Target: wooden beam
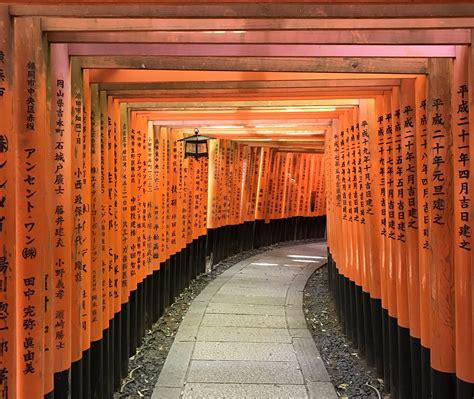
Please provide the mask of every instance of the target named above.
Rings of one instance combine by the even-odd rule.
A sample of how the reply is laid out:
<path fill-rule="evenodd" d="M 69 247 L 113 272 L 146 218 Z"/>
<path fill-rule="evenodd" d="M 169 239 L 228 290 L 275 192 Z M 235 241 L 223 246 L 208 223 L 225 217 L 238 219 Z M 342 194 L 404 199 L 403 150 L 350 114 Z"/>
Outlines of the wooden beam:
<path fill-rule="evenodd" d="M 252 44 L 358 44 L 400 45 L 405 44 L 417 45 L 471 44 L 470 29 L 465 29 L 401 30 L 342 30 L 310 31 L 294 30 L 232 31 L 129 31 L 125 29 L 120 32 L 74 31 L 48 32 L 48 40 L 53 43 L 184 43 L 204 43 L 221 44 L 225 43 Z"/>
<path fill-rule="evenodd" d="M 311 126 L 318 125 L 323 127 L 331 124 L 332 120 L 318 117 L 316 118 L 312 118 L 293 120 L 289 120 L 283 116 L 276 115 L 272 120 L 272 118 L 258 119 L 258 115 L 250 121 L 229 117 L 223 120 L 209 119 L 199 120 L 199 127 L 222 125 L 242 125 L 242 124 L 255 126 L 283 126 L 291 124 L 297 124 L 300 126 L 306 125 Z M 153 124 L 157 126 L 161 126 L 165 125 L 169 127 L 188 127 L 192 128 L 196 127 L 196 121 L 194 120 L 180 119 L 179 117 L 174 120 L 170 119 L 164 120 L 160 119 L 159 114 L 153 113 L 154 114 L 149 113 L 148 118 L 153 121 Z"/>
<path fill-rule="evenodd" d="M 400 59 L 375 57 L 371 58 L 338 57 L 328 58 L 305 58 L 237 57 L 153 57 L 147 56 L 141 57 L 119 56 L 93 56 L 81 58 L 82 68 L 121 69 L 182 70 L 209 71 L 245 71 L 264 72 L 268 71 L 281 72 L 344 73 L 425 74 L 427 69 L 427 60 L 423 58 L 408 58 Z M 91 81 L 94 76 L 91 72 Z M 105 76 L 111 73 L 105 72 Z"/>
<path fill-rule="evenodd" d="M 474 20 L 467 15 L 460 16 L 456 18 L 403 18 L 396 16 L 387 19 L 370 16 L 366 18 L 355 18 L 355 15 L 350 15 L 346 18 L 312 18 L 302 13 L 296 17 L 289 19 L 282 16 L 273 19 L 269 18 L 243 18 L 235 17 L 231 19 L 219 17 L 211 18 L 191 18 L 193 19 L 163 17 L 151 18 L 152 14 L 144 15 L 140 19 L 134 18 L 125 14 L 124 18 L 82 18 L 91 16 L 85 14 L 78 18 L 64 18 L 48 17 L 42 18 L 42 30 L 47 31 L 184 31 L 237 31 L 266 30 L 316 30 L 320 31 L 335 30 L 382 30 L 453 29 L 474 28 Z M 13 14 L 16 11 L 15 7 L 11 7 Z M 50 13 L 53 7 L 48 7 Z M 409 9 L 412 5 L 404 7 Z M 303 14 L 306 18 L 300 18 Z"/>
<path fill-rule="evenodd" d="M 290 46 L 286 44 L 214 44 L 138 43 L 132 45 L 128 43 L 74 43 L 69 45 L 69 55 L 74 56 L 124 56 L 197 57 L 291 57 L 364 57 L 408 58 L 412 57 L 433 58 L 443 57 L 450 58 L 455 58 L 455 47 L 451 45 L 329 45 L 307 44 L 294 44 Z"/>
<path fill-rule="evenodd" d="M 142 111 L 143 114 L 149 115 L 149 120 L 172 121 L 183 121 L 187 120 L 194 121 L 220 121 L 220 124 L 225 124 L 230 123 L 229 120 L 251 123 L 256 123 L 256 121 L 283 119 L 287 121 L 306 121 L 311 120 L 313 123 L 318 121 L 318 119 L 327 119 L 339 117 L 340 112 L 311 112 L 305 113 L 301 112 L 295 113 L 279 113 L 275 112 L 261 113 L 238 112 L 226 113 L 197 113 L 175 112 L 166 112 L 158 111 L 154 108 L 147 108 L 135 109 L 135 111 Z M 222 121 L 228 121 L 225 123 Z"/>
<path fill-rule="evenodd" d="M 296 4 L 286 3 L 256 3 L 247 1 L 222 4 L 189 4 L 189 0 L 183 1 L 166 2 L 169 4 L 157 4 L 151 0 L 149 5 L 144 4 L 108 5 L 84 5 L 84 3 L 99 3 L 104 2 L 99 0 L 94 1 L 86 0 L 81 6 L 73 5 L 60 5 L 56 0 L 35 0 L 39 3 L 52 3 L 54 7 L 46 5 L 33 5 L 31 1 L 24 5 L 10 5 L 10 13 L 15 16 L 64 16 L 71 17 L 75 16 L 96 17 L 143 17 L 174 18 L 200 18 L 204 17 L 213 18 L 302 18 L 342 18 L 417 18 L 430 17 L 434 18 L 451 17 L 460 18 L 474 16 L 474 5 L 466 3 L 452 4 L 432 4 L 428 6 L 424 4 L 393 4 L 400 0 L 396 0 L 389 4 L 318 4 L 318 6 L 308 3 L 303 4 L 299 0 Z M 131 3 L 127 0 L 122 3 Z M 175 4 L 180 4 L 179 8 Z"/>
<path fill-rule="evenodd" d="M 222 90 L 229 89 L 247 90 L 256 89 L 290 89 L 293 91 L 300 89 L 305 90 L 309 88 L 313 90 L 319 89 L 344 90 L 351 90 L 356 88 L 375 87 L 400 86 L 401 79 L 385 78 L 387 79 L 340 79 L 312 80 L 272 81 L 267 80 L 263 81 L 221 81 L 217 82 L 207 81 L 183 82 L 154 82 L 132 83 L 99 83 L 100 90 L 112 91 L 115 90 L 141 91 L 146 90 L 161 90 L 166 91 L 183 89 L 204 92 L 207 90 L 216 89 Z"/>
<path fill-rule="evenodd" d="M 142 107 L 150 107 L 162 110 L 170 110 L 183 108 L 190 109 L 194 108 L 199 112 L 207 112 L 206 109 L 213 109 L 219 111 L 229 109 L 232 113 L 234 110 L 245 109 L 251 110 L 256 107 L 265 107 L 276 108 L 281 107 L 286 109 L 291 108 L 291 112 L 296 112 L 298 107 L 348 107 L 355 106 L 359 103 L 357 99 L 349 99 L 339 98 L 326 100 L 326 99 L 299 100 L 283 101 L 277 100 L 255 101 L 229 101 L 225 102 L 219 101 L 209 101 L 205 102 L 199 101 L 178 102 L 156 101 L 156 99 L 147 99 L 142 97 L 135 99 L 122 99 L 122 102 L 128 102 L 131 107 L 139 108 Z"/>

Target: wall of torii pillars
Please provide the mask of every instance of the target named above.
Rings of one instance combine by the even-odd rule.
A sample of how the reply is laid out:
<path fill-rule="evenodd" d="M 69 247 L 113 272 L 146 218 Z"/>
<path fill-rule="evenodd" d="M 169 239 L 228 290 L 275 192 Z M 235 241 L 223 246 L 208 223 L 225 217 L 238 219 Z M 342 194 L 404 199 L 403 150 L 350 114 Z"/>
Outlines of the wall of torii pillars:
<path fill-rule="evenodd" d="M 402 80 L 401 86 L 372 99 L 361 101 L 358 111 L 346 113 L 326 141 L 326 178 L 330 283 L 346 333 L 371 365 L 375 366 L 394 396 L 404 398 L 470 398 L 473 394 L 474 372 L 474 273 L 472 253 L 472 214 L 471 191 L 473 186 L 470 162 L 472 143 L 469 126 L 472 115 L 469 111 L 472 100 L 472 55 L 470 47 L 458 47 L 455 59 L 429 59 L 427 76 Z"/>
<path fill-rule="evenodd" d="M 66 44 L 49 47 L 43 43 L 38 18 L 16 18 L 13 30 L 6 7 L 0 7 L 0 373 L 0 398 L 74 397 L 89 398 L 110 397 L 128 371 L 128 358 L 134 354 L 145 332 L 193 278 L 206 270 L 206 260 L 214 263 L 237 252 L 282 241 L 325 236 L 324 164 L 322 154 L 281 152 L 274 149 L 248 146 L 225 140 L 212 140 L 209 159 L 185 159 L 177 130 L 156 125 L 143 114 L 133 111 L 89 81 L 88 71 L 69 59 Z"/>

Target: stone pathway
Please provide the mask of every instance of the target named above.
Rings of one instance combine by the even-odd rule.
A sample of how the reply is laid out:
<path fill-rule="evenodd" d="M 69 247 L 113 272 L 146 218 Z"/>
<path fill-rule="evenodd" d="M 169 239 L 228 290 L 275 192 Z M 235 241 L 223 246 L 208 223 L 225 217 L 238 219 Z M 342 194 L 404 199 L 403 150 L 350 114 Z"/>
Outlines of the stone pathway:
<path fill-rule="evenodd" d="M 273 250 L 247 259 L 235 265 L 212 281 L 193 302 L 182 322 L 161 373 L 153 394 L 152 399 L 195 398 L 322 398 L 337 398 L 336 394 L 310 333 L 307 328 L 302 308 L 304 285 L 315 269 L 326 262 L 326 243 L 312 243 Z"/>

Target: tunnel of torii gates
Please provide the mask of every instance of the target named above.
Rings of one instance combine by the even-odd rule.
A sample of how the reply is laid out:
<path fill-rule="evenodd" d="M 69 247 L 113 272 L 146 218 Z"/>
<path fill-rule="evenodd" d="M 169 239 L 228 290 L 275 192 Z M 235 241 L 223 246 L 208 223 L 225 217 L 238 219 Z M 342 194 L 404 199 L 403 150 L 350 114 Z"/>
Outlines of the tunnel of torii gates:
<path fill-rule="evenodd" d="M 235 3 L 97 4 L 92 0 L 76 5 L 44 0 L 41 4 L 3 4 L 0 12 L 0 398 L 109 398 L 127 373 L 128 362 L 150 326 L 195 277 L 220 260 L 241 251 L 278 242 L 308 238 L 327 238 L 329 282 L 344 331 L 369 364 L 374 366 L 394 398 L 472 398 L 474 378 L 474 290 L 470 156 L 473 137 L 469 130 L 474 89 L 472 35 L 474 24 L 473 3 L 356 3 Z M 179 139 L 193 133 L 194 127 L 211 136 L 208 159 L 185 158 Z"/>

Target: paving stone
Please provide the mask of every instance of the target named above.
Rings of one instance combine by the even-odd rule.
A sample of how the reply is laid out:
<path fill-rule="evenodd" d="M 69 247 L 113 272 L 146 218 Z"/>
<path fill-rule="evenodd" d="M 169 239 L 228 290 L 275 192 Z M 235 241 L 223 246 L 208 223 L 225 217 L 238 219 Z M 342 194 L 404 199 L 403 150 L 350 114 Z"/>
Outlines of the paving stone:
<path fill-rule="evenodd" d="M 293 305 L 295 306 L 287 306 L 286 309 L 286 317 L 287 323 L 289 328 L 307 328 L 307 326 L 303 311 L 299 306 Z"/>
<path fill-rule="evenodd" d="M 291 339 L 287 329 L 265 328 L 247 328 L 225 327 L 207 327 L 201 326 L 198 332 L 197 339 L 198 341 L 229 342 L 269 342 L 292 343 Z"/>
<path fill-rule="evenodd" d="M 233 327 L 246 327 L 286 328 L 287 326 L 285 316 L 261 315 L 218 314 L 206 314 L 202 320 L 201 325 L 204 326 Z"/>
<path fill-rule="evenodd" d="M 220 289 L 218 293 L 221 295 L 240 295 L 244 292 L 246 296 L 254 296 L 258 297 L 262 296 L 267 297 L 286 297 L 288 287 L 282 288 L 258 287 L 247 288 L 237 287 L 229 287 L 226 285 Z"/>
<path fill-rule="evenodd" d="M 280 384 L 303 384 L 304 382 L 301 372 L 299 368 L 298 362 L 259 362 L 237 361 L 208 361 L 192 360 L 187 378 L 187 382 L 207 382 L 230 383 L 257 383 Z"/>
<path fill-rule="evenodd" d="M 309 382 L 329 382 L 330 379 L 320 355 L 312 338 L 293 338 L 293 345 L 297 354 L 298 361 L 301 367 L 305 380 Z"/>
<path fill-rule="evenodd" d="M 164 365 L 157 383 L 157 387 L 183 387 L 184 385 L 186 373 L 187 371 L 194 345 L 194 342 L 174 342 L 168 355 Z"/>
<path fill-rule="evenodd" d="M 180 399 L 183 392 L 183 388 L 160 387 L 156 387 L 154 390 L 151 398 L 154 399 Z"/>
<path fill-rule="evenodd" d="M 282 306 L 260 305 L 250 304 L 241 304 L 219 303 L 210 303 L 207 308 L 206 313 L 208 314 L 212 313 L 231 314 L 238 314 L 261 315 L 272 315 L 285 316 L 285 308 Z"/>
<path fill-rule="evenodd" d="M 185 325 L 181 324 L 175 337 L 175 342 L 195 341 L 197 337 L 199 328 L 199 325 Z"/>
<path fill-rule="evenodd" d="M 293 338 L 312 338 L 311 332 L 306 328 L 290 328 L 289 331 L 290 336 Z"/>
<path fill-rule="evenodd" d="M 304 385 L 286 385 L 264 384 L 204 384 L 188 383 L 185 388 L 183 397 L 187 399 L 193 398 L 208 399 L 283 399 L 306 399 L 308 396 Z"/>
<path fill-rule="evenodd" d="M 295 350 L 292 344 L 282 343 L 252 343 L 230 342 L 197 342 L 191 359 L 200 360 L 214 360 L 255 361 L 290 361 L 297 362 Z"/>
<path fill-rule="evenodd" d="M 211 303 L 231 303 L 238 304 L 240 303 L 245 304 L 278 305 L 285 305 L 286 299 L 285 297 L 273 297 L 257 296 L 235 295 L 231 295 L 217 294 L 211 299 Z"/>
<path fill-rule="evenodd" d="M 306 384 L 309 394 L 310 399 L 339 399 L 336 393 L 333 385 L 329 382 L 321 382 L 311 383 L 311 382 Z"/>

